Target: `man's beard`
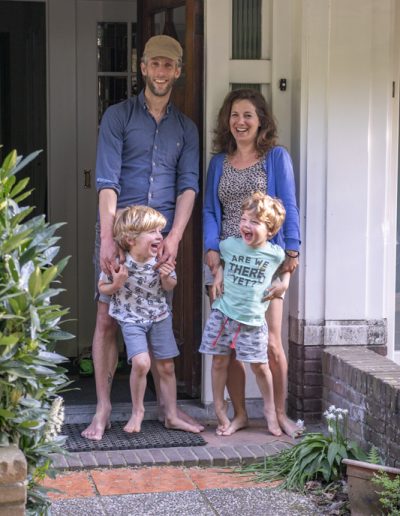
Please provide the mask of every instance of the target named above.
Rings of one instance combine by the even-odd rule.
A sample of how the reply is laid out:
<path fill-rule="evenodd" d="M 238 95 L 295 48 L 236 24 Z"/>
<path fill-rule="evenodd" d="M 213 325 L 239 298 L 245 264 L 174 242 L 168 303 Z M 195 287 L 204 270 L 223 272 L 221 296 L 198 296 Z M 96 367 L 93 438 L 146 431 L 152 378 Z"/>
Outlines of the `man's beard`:
<path fill-rule="evenodd" d="M 157 88 L 153 81 L 146 77 L 146 88 L 148 88 L 152 94 L 159 97 L 163 97 L 169 94 L 175 82 L 175 79 L 174 79 L 164 85 L 165 89 L 159 90 Z"/>

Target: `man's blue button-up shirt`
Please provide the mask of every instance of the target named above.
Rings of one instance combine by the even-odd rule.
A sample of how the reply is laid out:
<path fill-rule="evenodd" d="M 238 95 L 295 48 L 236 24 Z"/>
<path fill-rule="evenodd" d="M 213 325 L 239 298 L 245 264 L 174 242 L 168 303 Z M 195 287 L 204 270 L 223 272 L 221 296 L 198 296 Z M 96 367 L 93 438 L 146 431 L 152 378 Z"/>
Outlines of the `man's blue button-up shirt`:
<path fill-rule="evenodd" d="M 175 211 L 176 197 L 189 188 L 198 193 L 199 159 L 199 142 L 197 129 L 194 123 L 169 102 L 165 115 L 158 124 L 150 113 L 146 105 L 143 90 L 139 95 L 109 107 L 104 114 L 101 123 L 97 150 L 96 177 L 97 192 L 103 189 L 113 189 L 118 195 L 117 208 L 122 208 L 134 204 L 147 205 L 161 212 L 167 219 L 167 225 L 164 231 L 168 232 L 172 225 Z"/>

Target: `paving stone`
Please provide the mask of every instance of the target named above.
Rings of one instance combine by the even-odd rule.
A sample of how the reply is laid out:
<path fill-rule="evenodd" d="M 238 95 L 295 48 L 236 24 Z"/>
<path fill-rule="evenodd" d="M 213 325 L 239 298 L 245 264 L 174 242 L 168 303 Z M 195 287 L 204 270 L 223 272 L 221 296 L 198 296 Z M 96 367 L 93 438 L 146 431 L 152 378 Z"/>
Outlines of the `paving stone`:
<path fill-rule="evenodd" d="M 228 465 L 239 464 L 240 462 L 240 455 L 235 451 L 234 447 L 230 446 L 221 446 L 220 450 L 226 457 L 226 464 Z"/>
<path fill-rule="evenodd" d="M 256 456 L 247 446 L 243 445 L 237 445 L 233 447 L 240 457 L 240 462 L 248 464 L 253 462 L 256 460 Z"/>
<path fill-rule="evenodd" d="M 81 461 L 83 465 L 83 467 L 87 468 L 91 468 L 99 466 L 92 452 L 80 452 L 79 455 Z"/>
<path fill-rule="evenodd" d="M 207 447 L 207 450 L 210 454 L 212 458 L 212 464 L 215 466 L 225 466 L 227 460 L 225 456 L 220 450 L 219 448 L 213 447 Z"/>
<path fill-rule="evenodd" d="M 110 462 L 107 452 L 101 451 L 95 451 L 94 454 L 94 456 L 97 462 L 100 467 L 108 467 L 111 465 Z"/>
<path fill-rule="evenodd" d="M 256 459 L 264 458 L 265 454 L 265 451 L 263 447 L 258 445 L 250 444 L 246 446 L 248 447 L 248 449 L 255 455 Z M 271 445 L 266 445 L 269 446 Z"/>
<path fill-rule="evenodd" d="M 107 452 L 110 459 L 111 465 L 114 467 L 125 467 L 127 464 L 123 455 L 120 451 L 110 451 L 108 452 Z"/>
<path fill-rule="evenodd" d="M 169 465 L 170 461 L 163 451 L 162 449 L 158 449 L 154 448 L 155 449 L 149 449 L 149 451 L 154 459 L 154 463 L 158 465 Z"/>
<path fill-rule="evenodd" d="M 67 460 L 69 469 L 82 469 L 83 467 L 82 461 L 80 459 L 79 454 L 69 454 L 71 455 L 67 456 Z"/>
<path fill-rule="evenodd" d="M 198 446 L 200 447 L 193 447 L 192 452 L 197 456 L 198 460 L 198 465 L 201 466 L 208 466 L 212 465 L 212 458 L 210 454 L 208 452 L 206 447 L 202 447 Z"/>
<path fill-rule="evenodd" d="M 191 448 L 187 447 L 179 447 L 175 450 L 179 453 L 183 460 L 183 464 L 187 467 L 193 466 L 197 466 L 198 464 L 198 458 L 193 452 Z"/>
<path fill-rule="evenodd" d="M 164 452 L 169 461 L 170 465 L 181 465 L 183 464 L 183 460 L 181 456 L 176 450 L 175 448 L 167 448 L 162 450 L 164 451 Z"/>
<path fill-rule="evenodd" d="M 53 467 L 56 469 L 67 469 L 69 466 L 67 460 L 65 456 L 59 453 L 55 454 L 52 454 L 51 458 L 52 458 L 53 463 Z"/>
<path fill-rule="evenodd" d="M 150 466 L 154 465 L 155 462 L 153 457 L 150 452 L 146 449 L 138 449 L 140 450 L 135 450 L 135 452 L 140 460 L 142 465 L 146 465 Z"/>
<path fill-rule="evenodd" d="M 132 466 L 139 466 L 141 465 L 141 461 L 139 457 L 137 455 L 134 450 L 125 450 L 121 451 L 122 454 L 123 455 L 127 465 Z"/>

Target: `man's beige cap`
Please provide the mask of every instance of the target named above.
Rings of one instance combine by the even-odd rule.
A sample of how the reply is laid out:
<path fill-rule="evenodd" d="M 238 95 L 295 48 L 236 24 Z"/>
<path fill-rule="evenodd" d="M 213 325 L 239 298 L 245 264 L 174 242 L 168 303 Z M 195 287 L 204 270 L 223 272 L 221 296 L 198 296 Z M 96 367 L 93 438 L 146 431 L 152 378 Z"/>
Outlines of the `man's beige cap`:
<path fill-rule="evenodd" d="M 169 58 L 175 60 L 182 60 L 183 51 L 181 46 L 179 42 L 175 39 L 169 36 L 163 35 L 158 35 L 150 38 L 147 42 L 145 46 L 143 54 L 147 58 L 164 57 Z"/>

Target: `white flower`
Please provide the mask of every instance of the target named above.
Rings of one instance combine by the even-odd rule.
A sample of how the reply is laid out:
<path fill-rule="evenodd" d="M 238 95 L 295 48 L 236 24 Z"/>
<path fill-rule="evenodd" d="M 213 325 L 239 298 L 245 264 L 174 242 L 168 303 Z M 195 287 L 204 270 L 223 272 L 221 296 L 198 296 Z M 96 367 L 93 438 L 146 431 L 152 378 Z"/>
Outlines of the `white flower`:
<path fill-rule="evenodd" d="M 63 398 L 59 396 L 53 400 L 51 408 L 49 414 L 47 425 L 46 438 L 50 440 L 55 437 L 61 432 L 62 426 L 64 422 L 64 415 Z"/>
<path fill-rule="evenodd" d="M 336 418 L 335 414 L 331 413 L 329 413 L 325 416 L 328 421 L 331 420 L 335 420 Z"/>
<path fill-rule="evenodd" d="M 328 429 L 329 433 L 333 433 L 333 428 L 330 426 L 328 426 Z"/>
<path fill-rule="evenodd" d="M 299 429 L 304 429 L 304 421 L 300 419 L 299 418 L 296 422 L 296 427 Z"/>
<path fill-rule="evenodd" d="M 334 412 L 336 409 L 335 405 L 331 405 L 328 409 L 328 412 Z"/>
<path fill-rule="evenodd" d="M 343 416 L 340 412 L 337 416 L 338 421 L 339 420 L 343 420 Z"/>
<path fill-rule="evenodd" d="M 342 412 L 343 414 L 347 415 L 348 413 L 348 409 L 343 409 Z"/>

